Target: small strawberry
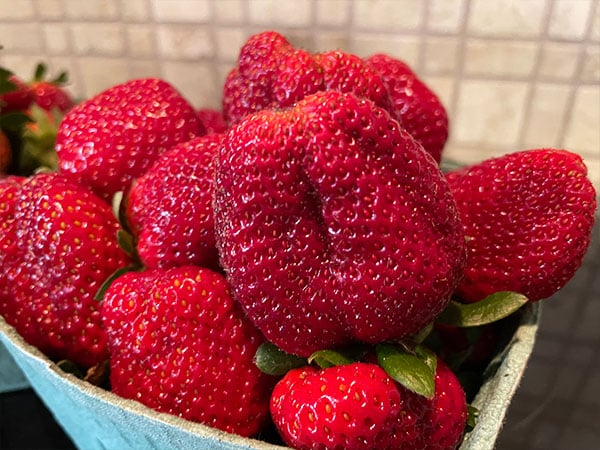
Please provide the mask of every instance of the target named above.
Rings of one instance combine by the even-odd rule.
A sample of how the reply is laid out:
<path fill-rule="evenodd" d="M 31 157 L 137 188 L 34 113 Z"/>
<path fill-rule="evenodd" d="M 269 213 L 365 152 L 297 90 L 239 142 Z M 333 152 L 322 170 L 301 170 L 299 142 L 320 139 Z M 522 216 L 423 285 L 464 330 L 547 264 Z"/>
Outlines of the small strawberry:
<path fill-rule="evenodd" d="M 108 334 L 111 353 L 111 385 L 114 392 L 123 397 L 137 400 L 156 410 L 176 415 L 233 433 L 248 436 L 256 434 L 268 418 L 269 398 L 273 379 L 259 371 L 253 362 L 254 353 L 264 339 L 245 316 L 239 306 L 230 296 L 227 283 L 222 276 L 207 269 L 191 266 L 183 266 L 164 270 L 157 269 L 140 272 L 129 272 L 116 279 L 105 293 L 102 309 L 103 320 Z"/>
<path fill-rule="evenodd" d="M 89 186 L 102 197 L 108 200 L 118 191 L 126 191 L 134 178 L 143 174 L 152 164 L 160 154 L 179 143 L 205 133 L 193 107 L 166 81 L 151 79 L 131 80 L 108 89 L 71 109 L 65 116 L 59 127 L 56 143 L 60 171 L 76 174 L 81 183 Z"/>
<path fill-rule="evenodd" d="M 596 204 L 595 190 L 587 175 L 587 170 L 580 156 L 565 150 L 539 149 L 518 152 L 485 161 L 474 166 L 449 173 L 447 177 L 459 209 L 468 239 L 467 245 L 468 255 L 464 278 L 457 291 L 460 298 L 468 302 L 476 302 L 497 291 L 516 291 L 535 301 L 549 297 L 566 284 L 576 272 L 589 245 Z"/>
<path fill-rule="evenodd" d="M 383 54 L 375 54 L 365 59 L 368 66 L 373 68 L 382 78 L 402 120 L 402 124 L 411 135 L 422 144 L 426 151 L 430 153 L 439 164 L 441 158 L 441 154 L 448 137 L 448 119 L 446 110 L 437 96 L 412 70 L 407 64 L 402 61 Z"/>
<path fill-rule="evenodd" d="M 0 67 L 0 114 L 2 114 L 26 110 L 30 106 L 34 99 L 33 93 L 30 87 L 18 77 L 10 71 Z"/>
<path fill-rule="evenodd" d="M 435 396 L 429 400 L 410 391 L 396 383 L 376 364 L 359 362 L 319 370 L 309 366 L 289 371 L 276 385 L 271 397 L 271 415 L 284 441 L 293 448 L 311 449 L 340 448 L 351 450 L 365 449 L 424 450 L 454 449 L 460 441 L 466 424 L 466 400 L 460 384 L 454 375 L 442 362 L 438 362 L 435 378 Z"/>
<path fill-rule="evenodd" d="M 33 79 L 29 84 L 33 95 L 34 102 L 40 107 L 45 110 L 50 111 L 56 107 L 61 113 L 65 113 L 73 107 L 74 102 L 71 96 L 64 86 L 66 84 L 68 77 L 66 72 L 62 72 L 52 80 L 46 80 L 47 66 L 41 62 L 36 67 Z"/>
<path fill-rule="evenodd" d="M 227 128 L 221 111 L 215 109 L 209 108 L 203 108 L 196 111 L 200 121 L 206 131 L 206 134 L 219 134 L 225 132 Z"/>
<path fill-rule="evenodd" d="M 106 336 L 102 328 L 100 314 L 94 294 L 107 277 L 117 269 L 127 264 L 126 256 L 119 248 L 115 237 L 118 226 L 110 206 L 90 191 L 58 174 L 37 174 L 21 184 L 13 184 L 10 188 L 14 199 L 12 219 L 7 234 L 2 237 L 1 257 L 3 284 L 8 287 L 8 302 L 3 302 L 2 316 L 29 342 L 54 359 L 67 359 L 84 366 L 91 366 L 107 358 Z"/>
<path fill-rule="evenodd" d="M 252 114 L 230 129 L 218 154 L 215 197 L 215 226 L 220 257 L 235 295 L 253 321 L 269 340 L 288 353 L 306 356 L 317 350 L 334 347 L 355 339 L 372 343 L 401 338 L 416 333 L 444 309 L 462 273 L 465 245 L 463 231 L 447 182 L 435 163 L 415 140 L 384 110 L 368 100 L 335 91 L 326 91 L 308 96 L 293 108 L 280 111 L 267 110 Z"/>
<path fill-rule="evenodd" d="M 296 48 L 277 32 L 267 31 L 250 37 L 240 50 L 238 65 L 231 70 L 225 82 L 223 93 L 223 113 L 226 124 L 231 125 L 238 122 L 246 115 L 268 108 L 280 108 L 292 105 L 307 96 L 320 91 L 333 90 L 350 93 L 372 100 L 375 104 L 388 110 L 394 118 L 399 119 L 396 109 L 381 77 L 360 58 L 354 55 L 340 51 L 334 51 L 316 54 Z"/>
<path fill-rule="evenodd" d="M 149 268 L 162 268 L 190 264 L 217 268 L 218 259 L 215 241 L 212 204 L 214 167 L 213 159 L 223 138 L 222 134 L 210 134 L 177 145 L 170 150 L 162 154 L 151 168 L 133 184 L 126 203 L 126 219 L 137 244 L 137 251 L 142 263 Z"/>
<path fill-rule="evenodd" d="M 12 159 L 12 151 L 10 143 L 8 138 L 4 132 L 0 128 L 0 176 L 7 173 L 7 171 L 11 163 Z"/>

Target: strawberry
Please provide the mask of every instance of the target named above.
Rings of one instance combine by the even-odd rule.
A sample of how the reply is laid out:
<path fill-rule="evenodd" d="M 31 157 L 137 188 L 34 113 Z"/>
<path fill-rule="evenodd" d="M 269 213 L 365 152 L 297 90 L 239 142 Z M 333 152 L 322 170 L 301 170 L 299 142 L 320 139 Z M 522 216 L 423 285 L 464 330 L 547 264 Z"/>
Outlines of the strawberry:
<path fill-rule="evenodd" d="M 131 229 L 137 243 L 137 251 L 142 263 L 149 268 L 169 267 L 190 264 L 218 268 L 218 259 L 215 241 L 212 205 L 213 183 L 213 159 L 220 144 L 223 136 L 219 134 L 210 134 L 179 144 L 161 155 L 152 167 L 134 183 L 126 202 L 126 220 Z"/>
<path fill-rule="evenodd" d="M 23 111 L 30 106 L 34 99 L 33 93 L 30 87 L 25 82 L 8 70 L 0 68 L 0 113 L 2 114 L 19 111 Z"/>
<path fill-rule="evenodd" d="M 383 54 L 375 54 L 365 59 L 368 66 L 372 68 L 382 77 L 387 89 L 402 120 L 402 124 L 411 135 L 422 144 L 426 151 L 430 153 L 439 164 L 441 158 L 441 154 L 448 137 L 448 119 L 446 110 L 437 96 L 413 71 L 407 64 L 402 61 Z"/>
<path fill-rule="evenodd" d="M 108 334 L 111 357 L 110 379 L 113 392 L 123 397 L 137 400 L 156 410 L 176 415 L 233 433 L 248 436 L 256 434 L 268 418 L 269 400 L 273 379 L 259 371 L 253 362 L 254 353 L 264 339 L 244 315 L 238 304 L 231 298 L 226 281 L 222 276 L 207 269 L 191 266 L 183 266 L 176 268 L 129 272 L 116 279 L 106 291 L 102 307 L 103 320 Z"/>
<path fill-rule="evenodd" d="M 71 96 L 64 86 L 67 81 L 67 72 L 62 72 L 52 80 L 45 80 L 47 69 L 45 64 L 41 63 L 36 66 L 33 80 L 29 83 L 33 96 L 33 100 L 38 106 L 47 111 L 57 108 L 61 113 L 65 113 L 73 107 L 74 102 Z"/>
<path fill-rule="evenodd" d="M 432 158 L 386 111 L 369 100 L 335 91 L 325 91 L 306 97 L 293 108 L 280 111 L 267 110 L 252 114 L 230 129 L 218 153 L 215 196 L 215 226 L 220 257 L 235 297 L 267 338 L 286 352 L 306 356 L 317 350 L 334 347 L 355 340 L 373 343 L 412 335 L 433 319 L 447 304 L 462 273 L 465 245 L 463 231 L 447 182 Z"/>
<path fill-rule="evenodd" d="M 240 121 L 246 115 L 267 108 L 279 108 L 292 105 L 308 95 L 325 90 L 335 90 L 352 93 L 360 97 L 368 98 L 378 105 L 388 110 L 395 118 L 399 119 L 396 109 L 381 77 L 360 58 L 354 55 L 340 51 L 333 51 L 320 54 L 315 54 L 296 48 L 277 32 L 267 31 L 251 36 L 241 48 L 237 66 L 232 69 L 226 79 L 223 91 L 223 114 L 225 121 L 229 126 Z"/>
<path fill-rule="evenodd" d="M 215 109 L 209 108 L 200 108 L 197 112 L 198 117 L 207 134 L 217 134 L 225 132 L 227 128 L 221 111 Z"/>
<path fill-rule="evenodd" d="M 56 140 L 56 147 L 60 170 L 67 173 L 75 174 L 81 183 L 89 186 L 99 195 L 108 200 L 118 191 L 126 191 L 134 178 L 144 174 L 160 154 L 179 143 L 205 133 L 194 109 L 178 91 L 164 80 L 150 78 L 133 80 L 114 86 L 79 104 L 67 113 L 60 125 Z"/>
<path fill-rule="evenodd" d="M 12 151 L 10 143 L 8 138 L 4 132 L 0 129 L 0 176 L 7 173 L 7 171 L 11 163 L 12 159 Z"/>
<path fill-rule="evenodd" d="M 435 397 L 429 400 L 410 391 L 396 383 L 376 364 L 358 362 L 319 370 L 310 366 L 291 370 L 276 384 L 271 397 L 271 416 L 284 441 L 291 447 L 306 449 L 339 448 L 350 450 L 366 449 L 427 450 L 455 449 L 462 437 L 466 422 L 466 402 L 464 392 L 455 376 L 442 362 L 438 362 L 435 379 Z"/>
<path fill-rule="evenodd" d="M 465 302 L 475 302 L 496 291 L 514 291 L 523 294 L 532 302 L 549 297 L 566 284 L 576 272 L 589 245 L 596 204 L 595 190 L 587 175 L 587 170 L 580 156 L 565 150 L 549 149 L 537 149 L 518 152 L 488 160 L 470 167 L 451 172 L 447 176 L 468 236 L 468 255 L 464 278 L 456 292 Z"/>
<path fill-rule="evenodd" d="M 7 234 L 3 235 L 0 260 L 3 275 L 2 284 L 8 287 L 1 315 L 29 342 L 54 359 L 67 359 L 84 366 L 91 366 L 107 358 L 106 336 L 101 324 L 100 312 L 93 296 L 105 279 L 117 269 L 127 264 L 127 258 L 118 246 L 115 238 L 118 227 L 110 206 L 90 191 L 58 174 L 37 174 L 22 183 L 9 186 L 14 199 L 12 219 Z"/>

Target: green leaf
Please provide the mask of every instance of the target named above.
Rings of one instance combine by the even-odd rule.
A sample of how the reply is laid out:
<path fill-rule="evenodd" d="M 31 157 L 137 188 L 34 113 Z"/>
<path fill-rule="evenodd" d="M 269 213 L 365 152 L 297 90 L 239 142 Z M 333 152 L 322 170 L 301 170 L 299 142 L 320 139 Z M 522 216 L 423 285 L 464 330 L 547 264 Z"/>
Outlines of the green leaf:
<path fill-rule="evenodd" d="M 505 291 L 501 291 L 490 295 L 478 302 L 469 304 L 463 304 L 452 300 L 443 312 L 436 318 L 436 322 L 459 327 L 471 327 L 483 325 L 495 322 L 508 316 L 516 311 L 528 302 L 528 298 L 521 294 L 515 292 Z"/>
<path fill-rule="evenodd" d="M 136 271 L 140 271 L 144 269 L 144 267 L 137 264 L 133 264 L 128 266 L 122 267 L 114 271 L 102 284 L 99 288 L 94 297 L 95 300 L 99 302 L 103 300 L 104 296 L 112 283 L 119 277 L 129 272 Z"/>
<path fill-rule="evenodd" d="M 0 67 L 0 94 L 11 92 L 17 90 L 17 85 L 10 80 L 10 78 L 14 73 L 4 68 Z"/>
<path fill-rule="evenodd" d="M 9 112 L 0 116 L 0 129 L 20 134 L 22 129 L 26 123 L 33 121 L 29 116 L 21 112 Z"/>
<path fill-rule="evenodd" d="M 37 64 L 34 72 L 34 76 L 33 81 L 41 81 L 43 80 L 45 76 L 47 71 L 47 65 L 41 62 Z"/>
<path fill-rule="evenodd" d="M 411 336 L 411 340 L 415 343 L 419 344 L 425 341 L 432 331 L 434 327 L 434 323 L 432 321 L 417 333 L 415 335 Z"/>
<path fill-rule="evenodd" d="M 269 342 L 265 342 L 259 346 L 254 358 L 255 365 L 263 372 L 270 375 L 280 376 L 285 374 L 291 369 L 304 366 L 308 364 L 306 359 L 285 352 Z"/>
<path fill-rule="evenodd" d="M 354 362 L 355 360 L 339 352 L 332 350 L 321 350 L 312 354 L 308 359 L 309 364 L 315 363 L 321 368 L 325 368 L 342 365 L 350 364 Z"/>
<path fill-rule="evenodd" d="M 65 85 L 68 81 L 68 73 L 65 71 L 61 72 L 60 72 L 58 76 L 57 76 L 51 80 L 51 83 L 57 85 Z"/>
<path fill-rule="evenodd" d="M 476 426 L 479 416 L 479 410 L 475 407 L 471 405 L 467 405 L 467 427 L 466 432 L 470 431 Z"/>
<path fill-rule="evenodd" d="M 419 344 L 415 349 L 415 353 L 417 357 L 418 357 L 430 368 L 434 375 L 436 371 L 437 367 L 437 358 L 436 354 L 424 346 Z"/>
<path fill-rule="evenodd" d="M 117 230 L 117 241 L 120 247 L 128 256 L 133 257 L 136 255 L 136 249 L 134 239 L 132 235 L 128 232 L 122 229 Z"/>
<path fill-rule="evenodd" d="M 61 360 L 56 363 L 59 368 L 63 371 L 71 374 L 82 380 L 85 375 L 84 371 L 75 363 L 73 361 L 64 359 L 66 360 Z"/>
<path fill-rule="evenodd" d="M 429 399 L 433 398 L 435 391 L 435 369 L 432 369 L 432 362 L 429 355 L 426 360 L 422 359 L 418 354 L 412 354 L 407 351 L 401 350 L 396 346 L 391 344 L 378 344 L 376 347 L 377 357 L 380 365 L 390 377 L 411 391 L 416 393 Z"/>

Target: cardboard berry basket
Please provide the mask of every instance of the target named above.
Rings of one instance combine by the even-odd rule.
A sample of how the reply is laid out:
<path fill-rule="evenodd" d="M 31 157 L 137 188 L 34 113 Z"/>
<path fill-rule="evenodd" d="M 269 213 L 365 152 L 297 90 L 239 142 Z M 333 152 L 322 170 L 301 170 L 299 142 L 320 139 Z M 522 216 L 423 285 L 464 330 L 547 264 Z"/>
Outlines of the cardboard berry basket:
<path fill-rule="evenodd" d="M 13 358 L 31 385 L 78 448 L 88 450 L 109 448 L 114 449 L 166 448 L 175 449 L 274 449 L 283 447 L 254 439 L 247 439 L 163 413 L 156 412 L 135 401 L 124 399 L 66 373 L 35 348 L 28 344 L 0 317 L 0 344 L 4 345 L 7 352 L 2 359 L 3 375 L 12 362 L 8 357 Z M 471 404 L 479 409 L 479 420 L 474 429 L 466 434 L 460 450 L 479 450 L 492 449 L 501 429 L 509 405 L 523 375 L 534 345 L 540 314 L 540 304 L 528 304 L 507 323 L 507 335 L 506 344 L 490 363 L 484 373 L 483 381 Z M 15 374 L 19 377 L 19 371 L 13 370 Z"/>

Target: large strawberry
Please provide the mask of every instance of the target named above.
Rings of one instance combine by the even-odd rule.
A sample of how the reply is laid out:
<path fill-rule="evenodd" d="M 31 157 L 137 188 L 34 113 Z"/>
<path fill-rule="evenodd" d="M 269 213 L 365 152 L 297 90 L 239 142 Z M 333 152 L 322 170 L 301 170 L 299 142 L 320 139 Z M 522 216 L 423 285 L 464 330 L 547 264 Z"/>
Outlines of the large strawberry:
<path fill-rule="evenodd" d="M 465 394 L 455 375 L 439 360 L 435 378 L 435 396 L 429 400 L 410 391 L 396 383 L 377 365 L 369 363 L 354 363 L 319 370 L 310 366 L 292 370 L 286 374 L 273 391 L 271 399 L 271 413 L 275 424 L 285 442 L 292 447 L 306 449 L 341 448 L 349 450 L 367 449 L 412 450 L 448 450 L 456 448 L 463 434 L 467 418 Z"/>
<path fill-rule="evenodd" d="M 178 143 L 187 141 L 205 132 L 194 109 L 176 89 L 163 80 L 150 78 L 129 81 L 106 90 L 70 110 L 61 123 L 56 140 L 56 147 L 61 171 L 76 174 L 82 183 L 91 186 L 93 190 L 108 200 L 116 191 L 126 191 L 133 179 L 143 174 L 152 164 L 159 155 Z"/>
<path fill-rule="evenodd" d="M 366 63 L 375 70 L 382 77 L 402 120 L 402 124 L 410 134 L 422 144 L 426 151 L 430 153 L 439 164 L 441 158 L 441 154 L 448 137 L 448 118 L 445 108 L 437 96 L 413 71 L 407 64 L 402 61 L 384 54 L 375 54 L 365 59 Z"/>
<path fill-rule="evenodd" d="M 420 330 L 445 307 L 462 273 L 465 245 L 463 231 L 447 182 L 432 158 L 387 112 L 370 101 L 334 91 L 325 91 L 307 97 L 294 108 L 281 111 L 266 110 L 249 116 L 229 131 L 219 152 L 215 198 L 215 217 L 218 248 L 235 296 L 267 338 L 287 352 L 307 356 L 316 350 L 333 347 L 351 340 L 374 342 L 405 337 Z"/>
<path fill-rule="evenodd" d="M 117 269 L 127 264 L 127 258 L 118 246 L 116 239 L 118 225 L 108 204 L 88 190 L 58 174 L 38 174 L 21 183 L 9 184 L 8 188 L 15 201 L 12 207 L 12 219 L 1 242 L 2 283 L 5 287 L 1 314 L 28 341 L 54 359 L 68 359 L 85 366 L 91 366 L 108 357 L 105 334 L 101 324 L 100 313 L 94 295 L 105 279 Z"/>
<path fill-rule="evenodd" d="M 272 31 L 266 31 L 250 37 L 241 48 L 238 63 L 229 73 L 224 86 L 223 95 L 223 113 L 226 123 L 230 125 L 238 122 L 246 115 L 267 108 L 279 108 L 292 105 L 308 95 L 325 90 L 335 90 L 351 93 L 371 100 L 378 105 L 388 110 L 395 118 L 399 119 L 396 109 L 381 77 L 360 58 L 355 55 L 340 51 L 333 51 L 316 54 L 294 47 L 279 33 Z"/>
<path fill-rule="evenodd" d="M 248 320 L 239 306 L 231 297 L 225 279 L 220 275 L 207 269 L 191 266 L 184 266 L 165 270 L 157 269 L 140 272 L 129 272 L 116 279 L 105 293 L 102 309 L 103 320 L 108 334 L 111 353 L 111 387 L 116 394 L 137 400 L 152 408 L 206 424 L 233 433 L 248 436 L 256 434 L 268 418 L 269 400 L 273 379 L 259 371 L 253 362 L 254 354 L 264 338 Z"/>
<path fill-rule="evenodd" d="M 514 291 L 525 294 L 532 302 L 549 297 L 568 282 L 576 272 L 589 245 L 596 204 L 594 187 L 587 177 L 587 170 L 580 156 L 565 150 L 537 149 L 517 152 L 485 161 L 468 168 L 458 170 L 447 175 L 466 230 L 468 255 L 465 276 L 458 290 L 458 295 L 467 302 L 477 301 L 496 291 Z"/>
<path fill-rule="evenodd" d="M 160 156 L 153 166 L 143 176 L 136 180 L 128 196 L 126 204 L 126 217 L 137 244 L 137 251 L 142 262 L 146 267 L 153 268 L 191 264 L 212 267 L 218 267 L 218 262 L 214 232 L 212 204 L 214 168 L 213 159 L 222 140 L 222 134 L 210 134 L 177 145 Z"/>

